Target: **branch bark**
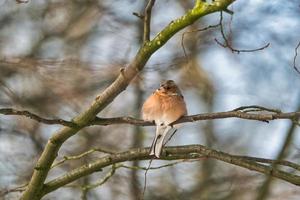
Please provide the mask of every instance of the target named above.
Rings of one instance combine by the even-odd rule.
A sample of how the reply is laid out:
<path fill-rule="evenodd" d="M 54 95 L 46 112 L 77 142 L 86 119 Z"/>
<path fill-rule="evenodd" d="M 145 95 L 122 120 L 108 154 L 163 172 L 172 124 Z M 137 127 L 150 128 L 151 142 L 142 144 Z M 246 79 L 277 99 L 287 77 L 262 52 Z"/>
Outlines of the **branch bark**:
<path fill-rule="evenodd" d="M 266 165 L 260 163 L 276 163 L 276 160 L 265 159 L 252 157 L 232 155 L 230 154 L 200 145 L 188 145 L 184 146 L 180 146 L 168 147 L 164 148 L 161 159 L 164 160 L 195 159 L 199 158 L 203 159 L 203 156 L 221 161 L 241 167 L 247 169 L 255 171 L 263 174 L 268 175 L 284 180 L 288 182 L 296 185 L 300 185 L 300 176 L 285 172 L 285 171 L 273 168 L 272 165 Z M 127 161 L 140 160 L 147 160 L 152 158 L 149 155 L 149 148 L 137 148 L 127 151 L 108 155 L 93 162 L 77 168 L 61 176 L 50 181 L 45 184 L 42 191 L 43 195 L 44 195 L 53 191 L 82 177 L 93 173 L 94 172 L 99 171 L 103 168 L 108 166 Z M 290 167 L 291 163 L 287 161 L 282 161 L 278 163 Z M 293 163 L 293 168 L 299 169 L 299 165 Z"/>
<path fill-rule="evenodd" d="M 265 108 L 258 106 L 244 106 L 230 111 L 211 113 L 205 113 L 187 116 L 181 118 L 172 124 L 192 122 L 204 120 L 208 120 L 230 118 L 237 118 L 249 120 L 255 120 L 264 122 L 268 122 L 273 120 L 284 119 L 288 119 L 297 124 L 299 123 L 297 121 L 300 116 L 300 112 L 294 112 L 284 113 L 277 110 Z M 43 118 L 37 115 L 25 110 L 20 111 L 10 108 L 4 108 L 0 110 L 0 114 L 7 115 L 18 115 L 27 117 L 38 122 L 52 125 L 55 124 L 66 126 L 72 128 L 80 128 L 80 126 L 74 122 L 61 119 L 51 119 Z M 107 118 L 103 118 L 95 117 L 96 118 L 83 126 L 99 125 L 103 126 L 119 124 L 129 124 L 137 126 L 155 126 L 154 122 L 145 121 L 143 120 L 131 117 L 123 117 Z M 252 108 L 256 110 L 242 110 L 245 109 L 250 109 Z"/>
<path fill-rule="evenodd" d="M 207 113 L 199 114 L 195 115 L 185 116 L 179 119 L 172 124 L 176 124 L 189 122 L 193 122 L 203 120 L 223 119 L 226 118 L 238 118 L 250 120 L 255 120 L 264 122 L 268 122 L 273 120 L 282 119 L 289 119 L 298 124 L 297 120 L 300 116 L 300 112 L 280 113 L 249 113 L 238 111 L 226 111 L 228 112 Z M 154 122 L 151 122 L 138 119 L 130 117 L 118 117 L 114 118 L 94 118 L 96 119 L 89 124 L 92 125 L 103 125 L 124 124 L 130 124 L 140 126 L 155 126 Z"/>
<path fill-rule="evenodd" d="M 68 121 L 61 119 L 49 119 L 41 117 L 37 115 L 26 110 L 18 110 L 11 108 L 1 108 L 0 110 L 0 114 L 7 115 L 15 115 L 24 116 L 31 119 L 41 123 L 53 125 L 56 124 L 65 126 L 70 127 L 76 127 L 78 126 L 74 123 L 70 121 Z"/>
<path fill-rule="evenodd" d="M 161 47 L 176 33 L 194 22 L 201 17 L 209 14 L 215 12 L 226 9 L 235 0 L 220 0 L 210 4 L 197 0 L 194 7 L 181 17 L 173 21 L 154 37 L 154 39 L 146 43 L 140 48 L 135 57 L 128 67 L 121 69 L 120 74 L 113 83 L 104 90 L 85 111 L 80 114 L 72 120 L 79 127 L 65 127 L 57 131 L 48 141 L 35 167 L 32 177 L 26 190 L 21 198 L 23 200 L 35 200 L 40 199 L 43 195 L 44 181 L 45 181 L 51 166 L 56 157 L 61 146 L 66 140 L 78 132 L 83 127 L 87 125 L 95 119 L 96 115 L 115 99 L 118 95 L 126 89 L 130 82 L 144 67 L 151 55 Z"/>
<path fill-rule="evenodd" d="M 150 39 L 150 31 L 151 17 L 152 7 L 154 6 L 155 0 L 149 0 L 147 5 L 145 9 L 144 18 L 144 27 L 143 42 L 145 43 L 149 41 Z"/>

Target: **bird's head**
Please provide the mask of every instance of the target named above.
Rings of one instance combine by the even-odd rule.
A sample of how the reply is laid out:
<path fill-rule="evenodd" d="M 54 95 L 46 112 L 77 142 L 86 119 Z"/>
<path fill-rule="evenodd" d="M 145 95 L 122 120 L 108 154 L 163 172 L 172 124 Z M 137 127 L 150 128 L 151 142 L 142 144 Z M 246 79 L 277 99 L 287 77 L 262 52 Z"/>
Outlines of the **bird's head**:
<path fill-rule="evenodd" d="M 173 80 L 169 80 L 162 82 L 158 90 L 161 93 L 169 95 L 181 95 L 181 94 L 180 90 L 176 84 Z"/>

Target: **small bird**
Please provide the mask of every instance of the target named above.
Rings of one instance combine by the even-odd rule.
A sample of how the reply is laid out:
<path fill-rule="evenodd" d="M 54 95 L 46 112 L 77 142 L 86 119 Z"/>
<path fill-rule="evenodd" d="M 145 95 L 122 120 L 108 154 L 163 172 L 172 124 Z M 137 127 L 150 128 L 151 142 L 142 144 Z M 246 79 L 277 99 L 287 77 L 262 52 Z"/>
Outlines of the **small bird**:
<path fill-rule="evenodd" d="M 149 121 L 154 121 L 156 125 L 156 134 L 151 146 L 150 155 L 155 155 L 155 157 L 159 158 L 162 150 L 164 140 L 168 132 L 174 128 L 175 128 L 174 134 L 177 129 L 171 124 L 175 121 L 187 114 L 186 104 L 185 103 L 184 98 L 180 90 L 173 80 L 167 80 L 161 84 L 159 88 L 144 102 L 142 109 L 142 116 L 144 120 Z"/>

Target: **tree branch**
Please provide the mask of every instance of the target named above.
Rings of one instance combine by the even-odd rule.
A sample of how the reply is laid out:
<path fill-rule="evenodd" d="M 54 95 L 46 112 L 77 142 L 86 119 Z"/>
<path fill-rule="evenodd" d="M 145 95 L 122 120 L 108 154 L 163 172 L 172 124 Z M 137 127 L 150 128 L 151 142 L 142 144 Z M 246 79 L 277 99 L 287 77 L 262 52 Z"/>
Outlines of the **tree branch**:
<path fill-rule="evenodd" d="M 83 186 L 82 189 L 83 191 L 87 191 L 93 189 L 102 185 L 110 179 L 115 173 L 116 169 L 117 169 L 122 166 L 116 166 L 113 164 L 110 171 L 106 174 L 104 178 L 100 180 L 95 183 L 88 185 Z"/>
<path fill-rule="evenodd" d="M 300 71 L 297 67 L 296 62 L 298 54 L 298 49 L 300 46 L 300 41 L 299 41 L 295 49 L 295 54 L 293 60 L 293 66 L 296 71 L 300 74 Z"/>
<path fill-rule="evenodd" d="M 205 31 L 207 30 L 216 28 L 220 26 L 220 23 L 214 25 L 210 25 L 206 27 L 199 29 L 190 31 L 186 31 L 182 34 L 181 39 L 181 44 L 184 54 L 185 58 L 188 59 L 188 55 L 187 55 L 185 46 L 184 45 L 184 39 L 185 35 L 190 33 L 199 32 Z"/>
<path fill-rule="evenodd" d="M 147 5 L 145 9 L 143 20 L 144 20 L 144 28 L 143 41 L 144 43 L 149 42 L 150 38 L 150 32 L 151 18 L 151 14 L 153 6 L 154 6 L 155 0 L 149 0 Z"/>
<path fill-rule="evenodd" d="M 147 170 L 158 170 L 164 168 L 171 167 L 180 164 L 190 162 L 198 162 L 200 161 L 200 157 L 199 159 L 184 159 L 166 164 L 148 168 L 149 167 L 131 166 L 125 165 L 121 163 L 119 164 L 114 164 L 112 165 L 112 169 L 101 179 L 95 183 L 88 185 L 71 184 L 64 186 L 67 187 L 75 187 L 81 189 L 85 194 L 87 191 L 88 190 L 93 189 L 102 185 L 110 178 L 112 177 L 117 169 L 122 168 L 128 169 L 133 171 L 142 170 L 146 171 Z M 137 192 L 135 195 L 138 194 Z"/>
<path fill-rule="evenodd" d="M 297 120 L 300 116 L 300 112 L 280 113 L 251 113 L 239 111 L 226 111 L 228 112 L 207 113 L 199 114 L 195 115 L 185 116 L 172 123 L 173 125 L 176 124 L 189 122 L 193 122 L 201 120 L 211 120 L 215 119 L 234 118 L 238 118 L 250 120 L 255 120 L 264 122 L 268 122 L 273 120 L 282 119 L 289 119 L 298 124 Z M 118 117 L 114 118 L 97 118 L 89 124 L 92 125 L 102 125 L 125 124 L 129 124 L 141 126 L 155 126 L 154 122 L 145 121 L 138 119 L 137 119 L 130 117 Z"/>
<path fill-rule="evenodd" d="M 78 132 L 81 128 L 85 126 L 95 119 L 96 115 L 115 99 L 119 94 L 125 90 L 131 81 L 144 67 L 146 63 L 154 52 L 155 52 L 167 42 L 174 34 L 193 23 L 201 17 L 217 11 L 223 10 L 236 0 L 220 0 L 210 4 L 197 0 L 194 7 L 181 17 L 173 21 L 160 32 L 156 36 L 154 39 L 141 46 L 135 57 L 129 65 L 120 72 L 120 74 L 113 83 L 104 90 L 101 94 L 97 96 L 93 103 L 87 109 L 72 120 L 79 127 L 65 127 L 56 132 L 48 141 L 38 161 L 28 186 L 21 199 L 24 200 L 34 200 L 41 199 L 43 195 L 42 191 L 44 182 L 62 144 L 69 138 Z"/>
<path fill-rule="evenodd" d="M 272 168 L 272 166 L 265 165 L 259 163 L 267 163 L 271 162 L 275 163 L 276 161 L 268 159 L 232 155 L 224 152 L 215 150 L 201 145 L 188 145 L 184 146 L 167 147 L 165 149 L 164 147 L 161 159 L 166 160 L 194 159 L 206 157 L 218 160 L 241 167 L 247 169 L 255 171 L 266 175 L 270 175 L 296 185 L 300 185 L 300 176 L 294 174 L 288 173 L 282 170 Z M 42 190 L 43 195 L 53 191 L 82 177 L 93 173 L 100 170 L 105 167 L 115 164 L 127 161 L 140 160 L 147 160 L 152 158 L 149 154 L 149 148 L 138 148 L 127 151 L 108 155 L 93 162 L 82 166 L 75 169 L 59 177 L 52 180 L 45 184 Z M 297 167 L 299 170 L 299 165 Z M 292 163 L 296 165 L 298 164 Z"/>
<path fill-rule="evenodd" d="M 232 46 L 228 40 L 225 34 L 224 28 L 223 25 L 223 14 L 221 10 L 220 15 L 220 22 L 219 20 L 220 31 L 223 39 L 225 43 L 226 44 L 221 43 L 218 39 L 215 38 L 215 41 L 216 43 L 224 48 L 229 48 L 232 52 L 233 53 L 237 53 L 254 52 L 259 51 L 269 47 L 270 43 L 268 43 L 265 45 L 261 47 L 254 49 L 237 49 L 233 47 Z"/>
<path fill-rule="evenodd" d="M 298 171 L 300 171 L 300 165 L 286 160 L 277 160 L 262 158 L 253 157 L 249 156 L 235 156 L 235 157 L 251 161 L 254 161 L 260 163 L 265 163 L 274 165 L 274 164 L 288 167 L 292 168 Z"/>
<path fill-rule="evenodd" d="M 275 160 L 271 159 L 262 158 L 247 156 L 239 156 L 237 155 L 234 157 L 246 160 L 253 161 L 261 163 L 265 163 L 275 165 L 273 164 L 289 167 L 294 169 L 300 171 L 300 165 L 286 160 L 278 159 Z M 93 148 L 89 150 L 84 152 L 77 155 L 69 156 L 64 156 L 64 159 L 63 159 L 55 164 L 53 164 L 52 168 L 56 167 L 56 166 L 60 165 L 69 160 L 75 160 L 80 159 L 92 153 L 97 152 L 101 152 L 112 155 L 118 153 L 105 150 L 101 148 Z M 164 167 L 176 165 L 176 164 L 184 162 L 190 162 L 199 161 L 200 158 L 208 158 L 205 156 L 201 157 L 197 157 L 197 159 L 183 159 L 183 160 L 172 163 L 166 164 L 168 165 L 163 165 L 159 167 L 151 167 L 148 169 L 159 169 Z M 147 167 L 128 166 L 123 164 L 119 167 L 122 167 L 130 169 L 134 169 L 139 170 L 137 169 L 143 170 L 147 170 Z"/>
<path fill-rule="evenodd" d="M 61 119 L 49 119 L 43 118 L 35 114 L 25 110 L 16 110 L 12 108 L 0 108 L 0 114 L 7 115 L 17 115 L 24 116 L 41 123 L 53 125 L 53 124 L 57 124 L 69 127 L 77 127 L 77 125 L 75 123 Z"/>
<path fill-rule="evenodd" d="M 290 119 L 295 123 L 299 124 L 297 121 L 300 116 L 300 112 L 296 112 L 282 113 L 280 110 L 267 108 L 261 106 L 253 105 L 251 106 L 244 106 L 234 109 L 231 111 L 211 113 L 207 113 L 185 116 L 173 123 L 174 124 L 199 121 L 202 120 L 208 120 L 230 118 L 237 118 L 251 120 L 255 120 L 264 122 L 268 122 L 272 120 L 283 119 Z M 56 124 L 75 128 L 80 126 L 73 122 L 60 119 L 49 119 L 43 118 L 35 114 L 25 110 L 21 111 L 10 108 L 0 108 L 0 114 L 7 115 L 17 115 L 24 116 L 41 123 L 50 124 Z M 154 122 L 145 121 L 143 120 L 130 117 L 101 118 L 97 117 L 93 120 L 84 126 L 99 125 L 104 126 L 108 125 L 121 124 L 129 124 L 139 126 L 155 126 Z"/>
<path fill-rule="evenodd" d="M 28 185 L 27 183 L 10 189 L 4 189 L 0 190 L 0 197 L 3 197 L 9 194 L 10 193 L 18 192 L 22 192 L 26 189 L 24 188 Z"/>
<path fill-rule="evenodd" d="M 81 154 L 73 156 L 64 156 L 62 160 L 58 161 L 51 166 L 51 168 L 57 167 L 58 166 L 69 160 L 76 160 L 81 158 L 85 156 L 94 152 L 100 152 L 108 154 L 113 154 L 113 152 L 111 151 L 105 150 L 102 148 L 93 148 Z"/>

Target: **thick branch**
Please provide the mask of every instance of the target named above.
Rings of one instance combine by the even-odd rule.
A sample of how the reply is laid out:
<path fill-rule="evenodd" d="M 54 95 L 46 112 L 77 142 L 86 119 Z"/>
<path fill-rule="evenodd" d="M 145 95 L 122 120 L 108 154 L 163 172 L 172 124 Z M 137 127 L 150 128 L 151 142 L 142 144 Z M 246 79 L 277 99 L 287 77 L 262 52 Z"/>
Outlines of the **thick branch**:
<path fill-rule="evenodd" d="M 238 156 L 229 154 L 224 152 L 215 150 L 201 145 L 188 145 L 184 146 L 168 147 L 164 148 L 163 153 L 161 159 L 166 160 L 191 159 L 203 158 L 204 156 L 218 160 L 244 168 L 275 177 L 286 181 L 296 185 L 300 185 L 300 176 L 291 174 L 281 170 L 274 169 L 270 166 L 258 163 L 260 162 L 271 161 L 258 158 Z M 126 161 L 139 160 L 147 160 L 152 158 L 149 155 L 149 148 L 137 148 L 125 152 L 108 155 L 93 162 L 85 165 L 73 170 L 66 174 L 62 176 L 52 180 L 45 184 L 43 191 L 44 195 L 55 190 L 84 176 L 88 175 L 92 173 L 100 170 L 105 167 L 122 162 Z"/>
<path fill-rule="evenodd" d="M 73 122 L 79 126 L 77 127 L 64 127 L 53 135 L 49 140 L 37 163 L 33 174 L 28 186 L 21 199 L 24 200 L 33 200 L 40 199 L 42 195 L 43 184 L 47 176 L 51 166 L 56 157 L 61 145 L 69 138 L 78 132 L 80 128 L 85 126 L 95 119 L 96 115 L 115 99 L 120 93 L 126 89 L 130 82 L 144 67 L 151 55 L 161 47 L 175 34 L 201 17 L 217 11 L 223 10 L 235 0 L 220 0 L 210 4 L 197 0 L 193 9 L 189 10 L 185 15 L 173 21 L 160 32 L 157 35 L 154 39 L 144 44 L 139 50 L 135 57 L 129 65 L 128 67 L 122 69 L 120 74 L 113 83 L 109 86 L 98 96 L 96 98 L 92 105 L 82 113 L 73 119 Z"/>

